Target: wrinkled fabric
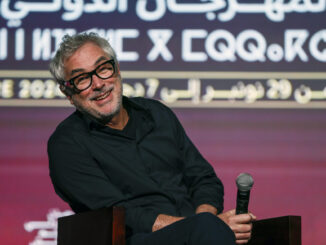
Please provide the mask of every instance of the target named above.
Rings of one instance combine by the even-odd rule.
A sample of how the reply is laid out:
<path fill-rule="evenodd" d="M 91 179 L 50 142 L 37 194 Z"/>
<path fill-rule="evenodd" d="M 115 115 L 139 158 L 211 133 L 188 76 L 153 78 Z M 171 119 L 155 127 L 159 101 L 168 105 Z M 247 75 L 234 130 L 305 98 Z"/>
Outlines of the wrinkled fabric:
<path fill-rule="evenodd" d="M 59 125 L 48 141 L 48 149 L 50 176 L 56 192 L 62 199 L 68 203 L 76 213 L 115 205 L 126 207 L 126 224 L 128 235 L 152 231 L 152 226 L 158 214 L 166 214 L 176 216 L 189 216 L 194 214 L 196 207 L 202 204 L 210 204 L 217 208 L 218 212 L 223 212 L 223 186 L 211 166 L 202 156 L 187 136 L 183 128 L 173 112 L 169 108 L 157 101 L 143 98 L 129 98 L 123 97 L 123 103 L 129 114 L 129 122 L 123 131 L 115 130 L 99 124 L 77 110 Z"/>

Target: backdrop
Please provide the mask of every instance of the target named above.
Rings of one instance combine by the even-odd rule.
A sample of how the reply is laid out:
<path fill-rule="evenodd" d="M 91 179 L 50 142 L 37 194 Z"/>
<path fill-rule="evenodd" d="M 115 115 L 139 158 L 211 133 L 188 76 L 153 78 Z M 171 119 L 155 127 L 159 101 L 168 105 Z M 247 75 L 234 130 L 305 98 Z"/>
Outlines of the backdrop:
<path fill-rule="evenodd" d="M 225 209 L 235 208 L 236 192 L 235 178 L 242 172 L 249 172 L 255 181 L 251 194 L 249 208 L 259 219 L 285 215 L 300 215 L 302 219 L 302 234 L 303 244 L 325 244 L 323 233 L 326 227 L 326 217 L 322 208 L 326 206 L 325 185 L 322 181 L 326 178 L 326 71 L 326 0 L 245 1 L 241 0 L 134 0 L 85 0 L 19 1 L 1 0 L 0 5 L 0 231 L 1 244 L 24 245 L 56 245 L 56 221 L 59 216 L 71 214 L 70 208 L 55 195 L 49 178 L 46 148 L 47 140 L 58 124 L 74 110 L 66 101 L 48 72 L 48 64 L 61 39 L 65 34 L 86 31 L 96 32 L 110 41 L 117 53 L 123 78 L 124 94 L 131 97 L 140 96 L 161 100 L 174 110 L 193 142 L 212 165 L 225 186 Z"/>

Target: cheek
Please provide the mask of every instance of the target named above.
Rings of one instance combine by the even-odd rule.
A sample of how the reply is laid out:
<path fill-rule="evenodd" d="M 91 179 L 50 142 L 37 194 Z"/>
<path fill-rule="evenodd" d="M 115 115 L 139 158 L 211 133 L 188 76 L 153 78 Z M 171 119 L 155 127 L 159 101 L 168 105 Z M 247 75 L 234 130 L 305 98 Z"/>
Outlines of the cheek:
<path fill-rule="evenodd" d="M 118 95 L 119 94 L 120 94 L 122 89 L 120 84 L 118 84 L 117 87 L 116 91 Z"/>
<path fill-rule="evenodd" d="M 88 96 L 90 95 L 85 91 L 84 91 L 79 94 L 73 96 L 73 100 L 77 101 L 81 104 L 84 104 L 89 102 Z"/>
<path fill-rule="evenodd" d="M 81 100 L 85 100 L 85 101 L 89 99 L 87 98 L 89 98 L 91 94 L 91 90 L 89 89 L 87 89 L 83 91 L 78 94 L 78 96 Z"/>
<path fill-rule="evenodd" d="M 122 85 L 121 80 L 117 80 L 116 83 L 116 88 L 118 89 L 116 89 L 119 94 L 122 90 Z"/>

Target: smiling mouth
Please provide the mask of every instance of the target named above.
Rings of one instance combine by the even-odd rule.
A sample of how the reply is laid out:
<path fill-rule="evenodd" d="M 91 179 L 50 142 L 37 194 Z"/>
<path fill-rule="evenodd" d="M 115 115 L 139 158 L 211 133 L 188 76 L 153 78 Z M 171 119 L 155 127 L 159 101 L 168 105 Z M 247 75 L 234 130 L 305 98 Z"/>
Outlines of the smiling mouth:
<path fill-rule="evenodd" d="M 102 94 L 99 95 L 101 96 L 98 96 L 92 99 L 92 100 L 99 101 L 104 99 L 108 97 L 111 93 L 113 89 L 112 87 L 111 89 L 110 89 L 106 92 Z"/>

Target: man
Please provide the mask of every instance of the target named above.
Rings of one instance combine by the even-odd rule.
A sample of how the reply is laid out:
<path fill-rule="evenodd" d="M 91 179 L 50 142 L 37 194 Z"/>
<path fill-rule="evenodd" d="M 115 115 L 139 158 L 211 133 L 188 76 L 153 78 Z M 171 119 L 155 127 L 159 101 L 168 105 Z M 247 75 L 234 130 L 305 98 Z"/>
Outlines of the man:
<path fill-rule="evenodd" d="M 223 213 L 223 186 L 213 169 L 201 155 L 186 135 L 178 120 L 170 109 L 157 101 L 141 98 L 127 98 L 122 96 L 122 85 L 118 62 L 114 51 L 108 42 L 94 33 L 65 36 L 61 45 L 50 64 L 50 71 L 59 84 L 60 88 L 77 110 L 59 125 L 50 138 L 48 144 L 50 175 L 57 194 L 70 205 L 76 213 L 113 205 L 125 207 L 126 213 L 127 243 L 132 245 L 145 244 L 206 244 L 222 244 L 247 243 L 251 234 L 251 221 L 256 218 L 251 214 L 236 215 L 234 210 Z"/>

